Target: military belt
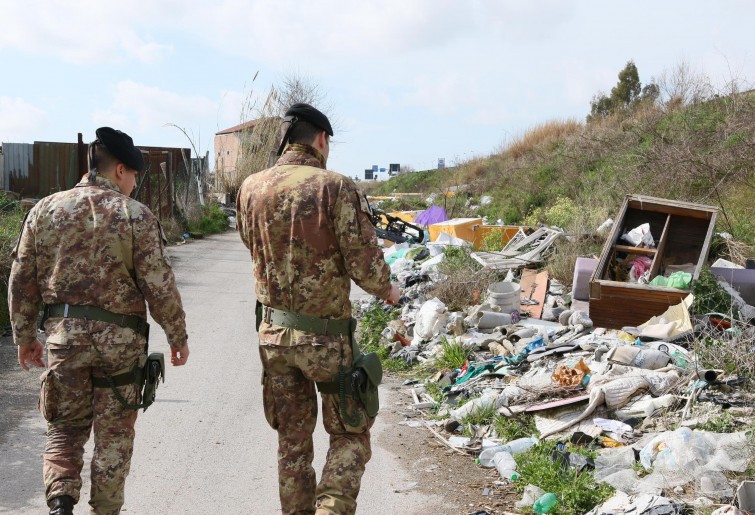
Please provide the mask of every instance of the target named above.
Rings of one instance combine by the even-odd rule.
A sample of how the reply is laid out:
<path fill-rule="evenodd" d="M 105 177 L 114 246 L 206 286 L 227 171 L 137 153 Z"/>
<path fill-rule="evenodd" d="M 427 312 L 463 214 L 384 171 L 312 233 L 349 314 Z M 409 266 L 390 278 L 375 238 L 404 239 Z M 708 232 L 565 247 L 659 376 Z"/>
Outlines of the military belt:
<path fill-rule="evenodd" d="M 267 323 L 298 330 L 319 335 L 335 336 L 336 335 L 347 335 L 351 333 L 350 325 L 351 319 L 324 319 L 293 312 L 272 308 L 268 306 L 263 306 L 263 320 Z"/>
<path fill-rule="evenodd" d="M 141 335 L 147 337 L 149 330 L 149 325 L 147 321 L 136 315 L 127 315 L 114 313 L 98 307 L 92 306 L 77 306 L 66 304 L 49 304 L 44 307 L 43 321 L 50 317 L 73 318 L 111 323 L 125 328 L 129 328 Z"/>
<path fill-rule="evenodd" d="M 92 382 L 94 387 L 102 388 L 109 387 L 119 387 L 134 384 L 140 385 L 143 380 L 143 369 L 135 365 L 131 370 L 111 376 L 101 377 L 92 376 Z"/>

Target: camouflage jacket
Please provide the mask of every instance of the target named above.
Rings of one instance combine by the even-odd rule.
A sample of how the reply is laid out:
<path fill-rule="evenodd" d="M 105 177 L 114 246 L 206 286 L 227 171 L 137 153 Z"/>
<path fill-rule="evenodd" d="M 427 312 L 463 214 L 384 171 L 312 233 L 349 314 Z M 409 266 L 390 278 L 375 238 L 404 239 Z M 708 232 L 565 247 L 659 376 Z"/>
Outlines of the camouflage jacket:
<path fill-rule="evenodd" d="M 146 206 L 122 194 L 117 186 L 105 177 L 98 176 L 93 186 L 86 175 L 74 188 L 48 196 L 37 203 L 26 216 L 16 248 L 9 283 L 9 307 L 15 343 L 22 346 L 36 339 L 36 320 L 42 303 L 96 306 L 118 314 L 135 315 L 146 319 L 146 299 L 152 316 L 163 328 L 172 347 L 181 349 L 187 341 L 184 313 L 181 300 L 167 256 L 162 231 L 156 218 Z M 46 323 L 47 343 L 90 344 L 92 336 L 116 343 L 132 340 L 135 333 L 131 330 L 107 323 L 70 318 L 50 318 Z"/>
<path fill-rule="evenodd" d="M 347 319 L 351 317 L 350 289 L 352 279 L 364 290 L 385 300 L 391 292 L 390 270 L 378 245 L 374 228 L 369 217 L 369 207 L 351 179 L 337 173 L 325 170 L 319 152 L 310 146 L 293 144 L 289 146 L 273 167 L 248 177 L 241 186 L 237 199 L 238 227 L 242 240 L 251 251 L 256 282 L 256 294 L 259 301 L 271 307 L 322 318 Z"/>

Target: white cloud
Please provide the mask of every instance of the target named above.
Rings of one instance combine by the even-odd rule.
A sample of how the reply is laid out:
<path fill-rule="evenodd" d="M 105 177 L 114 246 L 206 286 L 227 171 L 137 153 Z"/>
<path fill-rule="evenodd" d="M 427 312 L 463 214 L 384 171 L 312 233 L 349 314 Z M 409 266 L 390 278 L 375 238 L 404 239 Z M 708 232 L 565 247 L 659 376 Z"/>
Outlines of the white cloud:
<path fill-rule="evenodd" d="M 42 0 L 29 0 L 22 2 L 12 0 L 0 2 L 0 11 L 2 15 L 2 29 L 0 33 L 0 48 L 10 48 L 25 52 L 47 56 L 51 55 L 70 63 L 85 64 L 116 62 L 129 58 L 148 63 L 158 61 L 171 52 L 172 46 L 148 41 L 138 34 L 136 27 L 140 20 L 149 19 L 149 12 L 129 3 L 88 0 L 69 2 Z"/>
<path fill-rule="evenodd" d="M 333 59 L 346 59 L 366 63 L 378 58 L 403 59 L 406 54 L 429 49 L 440 49 L 452 46 L 454 42 L 486 35 L 515 43 L 547 40 L 553 25 L 562 23 L 576 8 L 554 0 L 533 3 L 523 0 L 496 1 L 476 0 L 461 2 L 454 0 L 364 0 L 357 2 L 341 0 L 321 0 L 317 2 L 303 2 L 296 0 L 255 1 L 233 0 L 211 3 L 200 0 L 188 0 L 165 21 L 190 29 L 224 51 L 250 59 L 283 66 L 293 60 L 320 70 L 333 64 Z M 220 30 L 205 30 L 213 26 Z"/>
<path fill-rule="evenodd" d="M 217 102 L 199 95 L 183 95 L 127 80 L 119 82 L 115 88 L 113 102 L 109 107 L 95 111 L 92 115 L 93 122 L 99 125 L 105 125 L 120 126 L 140 131 L 152 131 L 163 126 L 168 123 L 173 123 L 182 127 L 194 127 L 199 121 L 203 122 L 214 117 L 217 111 L 218 106 Z"/>
<path fill-rule="evenodd" d="M 469 108 L 478 104 L 481 100 L 479 82 L 477 78 L 465 73 L 447 73 L 434 76 L 420 76 L 415 78 L 413 82 L 413 90 L 403 98 L 408 105 L 424 107 L 434 113 L 442 115 L 449 115 L 468 110 Z"/>
<path fill-rule="evenodd" d="M 13 98 L 4 96 L 0 96 L 0 141 L 15 142 L 23 142 L 28 140 L 32 140 L 48 125 L 48 118 L 45 111 L 27 102 L 21 98 Z"/>

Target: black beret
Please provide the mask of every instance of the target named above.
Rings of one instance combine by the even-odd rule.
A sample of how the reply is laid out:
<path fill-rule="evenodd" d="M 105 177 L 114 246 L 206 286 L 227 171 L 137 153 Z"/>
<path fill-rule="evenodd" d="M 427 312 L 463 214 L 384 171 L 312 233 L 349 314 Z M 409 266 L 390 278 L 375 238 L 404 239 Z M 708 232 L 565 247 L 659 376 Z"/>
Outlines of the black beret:
<path fill-rule="evenodd" d="M 141 172 L 144 171 L 145 166 L 143 157 L 141 151 L 134 146 L 132 138 L 122 131 L 116 130 L 109 127 L 101 127 L 96 130 L 97 140 L 118 160 L 130 168 Z"/>
<path fill-rule="evenodd" d="M 295 103 L 286 111 L 284 119 L 285 122 L 292 122 L 292 126 L 297 121 L 306 121 L 318 127 L 331 136 L 333 136 L 333 130 L 327 117 L 321 112 L 309 104 L 303 103 Z"/>

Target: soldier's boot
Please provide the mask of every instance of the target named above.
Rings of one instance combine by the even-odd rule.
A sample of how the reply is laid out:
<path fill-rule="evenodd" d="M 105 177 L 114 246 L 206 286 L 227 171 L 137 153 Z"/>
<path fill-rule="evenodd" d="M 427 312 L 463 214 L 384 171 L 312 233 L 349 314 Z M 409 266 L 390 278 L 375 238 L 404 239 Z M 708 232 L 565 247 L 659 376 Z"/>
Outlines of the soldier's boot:
<path fill-rule="evenodd" d="M 49 515 L 73 515 L 73 511 L 74 501 L 73 497 L 67 495 L 63 495 L 51 499 L 48 503 L 50 510 Z"/>

